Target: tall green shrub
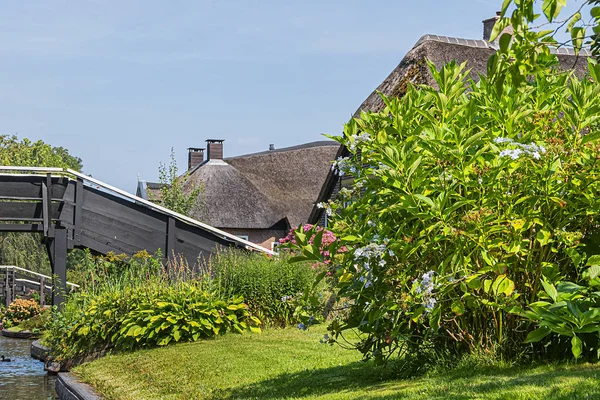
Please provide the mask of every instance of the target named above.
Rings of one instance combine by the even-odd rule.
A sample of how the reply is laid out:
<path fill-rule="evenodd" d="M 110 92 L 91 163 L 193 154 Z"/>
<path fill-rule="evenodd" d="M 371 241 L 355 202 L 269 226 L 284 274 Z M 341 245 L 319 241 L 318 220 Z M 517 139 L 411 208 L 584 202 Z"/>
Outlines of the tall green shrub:
<path fill-rule="evenodd" d="M 241 296 L 249 307 L 252 313 L 257 316 L 266 323 L 278 326 L 284 326 L 298 322 L 296 309 L 301 305 L 305 295 L 312 291 L 316 273 L 310 263 L 289 264 L 287 256 L 272 258 L 262 254 L 249 254 L 245 252 L 234 250 L 222 250 L 211 258 L 208 265 L 208 269 L 215 278 L 215 283 L 225 298 Z M 321 293 L 321 299 L 326 297 L 327 287 L 323 284 L 315 290 Z"/>
<path fill-rule="evenodd" d="M 365 113 L 346 124 L 343 136 L 334 138 L 349 149 L 351 156 L 336 160 L 334 169 L 355 176 L 353 190 L 345 190 L 339 200 L 322 206 L 330 209 L 333 233 L 340 239 L 329 248 L 333 254 L 343 245 L 351 251 L 337 254 L 340 261 L 330 269 L 338 278 L 337 293 L 349 300 L 349 316 L 330 325 L 333 341 L 349 330 L 361 331 L 363 339 L 356 346 L 365 356 L 383 360 L 398 350 L 414 353 L 425 351 L 463 352 L 483 348 L 510 358 L 532 347 L 527 342 L 555 340 L 569 346 L 557 348 L 556 354 L 566 354 L 596 356 L 598 349 L 600 299 L 590 270 L 598 263 L 585 260 L 600 251 L 599 221 L 600 201 L 600 126 L 600 65 L 590 59 L 588 77 L 580 78 L 557 69 L 557 59 L 538 38 L 545 36 L 528 30 L 523 15 L 516 13 L 515 36 L 500 37 L 500 49 L 489 61 L 488 74 L 476 83 L 470 80 L 465 66 L 450 63 L 437 70 L 433 64 L 428 65 L 437 87 L 411 86 L 402 99 L 383 97 L 386 107 L 379 113 Z M 306 259 L 319 260 L 319 243 L 307 243 L 312 233 L 297 232 L 296 239 Z M 539 323 L 543 329 L 532 334 Z M 546 351 L 541 344 L 535 350 Z"/>

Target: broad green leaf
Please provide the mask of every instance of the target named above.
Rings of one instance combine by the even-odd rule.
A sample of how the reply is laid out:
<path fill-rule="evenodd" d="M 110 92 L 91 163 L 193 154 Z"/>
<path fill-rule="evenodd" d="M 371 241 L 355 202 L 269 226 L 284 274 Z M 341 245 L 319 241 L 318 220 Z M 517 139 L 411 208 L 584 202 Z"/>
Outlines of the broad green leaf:
<path fill-rule="evenodd" d="M 600 274 L 600 265 L 594 265 L 587 269 L 587 271 L 589 276 L 589 279 L 593 279 L 597 278 Z"/>
<path fill-rule="evenodd" d="M 573 27 L 571 30 L 571 38 L 574 50 L 575 50 L 576 54 L 578 54 L 579 50 L 583 47 L 583 43 L 585 38 L 585 28 L 581 27 Z"/>
<path fill-rule="evenodd" d="M 547 245 L 550 242 L 551 234 L 548 230 L 544 229 L 541 229 L 536 235 L 536 240 L 543 246 Z"/>
<path fill-rule="evenodd" d="M 558 17 L 562 9 L 562 8 L 566 6 L 566 0 L 544 0 L 542 4 L 542 10 L 545 16 L 547 17 L 548 21 L 552 22 L 556 18 Z"/>
<path fill-rule="evenodd" d="M 575 13 L 569 22 L 567 26 L 567 31 L 570 32 L 575 25 L 575 24 L 581 20 L 581 14 L 582 13 L 578 12 L 576 13 Z"/>
<path fill-rule="evenodd" d="M 494 41 L 504 29 L 510 25 L 511 21 L 509 18 L 500 18 L 495 24 L 492 30 L 492 32 L 490 36 L 490 41 Z"/>
<path fill-rule="evenodd" d="M 545 291 L 548 295 L 554 301 L 556 301 L 558 293 L 554 285 L 548 282 L 544 279 L 541 280 L 543 281 L 541 281 Z"/>
<path fill-rule="evenodd" d="M 586 263 L 586 266 L 600 265 L 600 255 L 594 255 L 590 257 L 589 257 Z"/>
<path fill-rule="evenodd" d="M 551 333 L 550 329 L 544 326 L 541 327 L 533 331 L 528 334 L 525 340 L 525 343 L 531 343 L 538 342 L 547 336 Z"/>
<path fill-rule="evenodd" d="M 506 33 L 501 36 L 499 41 L 500 49 L 501 52 L 506 53 L 508 50 L 510 43 L 512 39 L 512 35 Z"/>
<path fill-rule="evenodd" d="M 457 300 L 453 302 L 451 306 L 451 310 L 456 314 L 458 315 L 462 315 L 465 311 L 465 307 L 462 301 L 458 300 Z"/>
<path fill-rule="evenodd" d="M 578 359 L 582 353 L 582 342 L 581 340 L 577 335 L 573 336 L 571 341 L 572 347 L 572 352 L 575 358 Z"/>

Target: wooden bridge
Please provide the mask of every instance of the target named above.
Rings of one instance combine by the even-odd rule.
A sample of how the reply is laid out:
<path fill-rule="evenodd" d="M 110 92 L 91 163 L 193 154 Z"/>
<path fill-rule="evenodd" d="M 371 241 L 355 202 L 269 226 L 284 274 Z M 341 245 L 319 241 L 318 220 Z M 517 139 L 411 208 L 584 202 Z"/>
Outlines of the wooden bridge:
<path fill-rule="evenodd" d="M 166 256 L 181 255 L 192 266 L 215 251 L 218 246 L 231 246 L 273 254 L 260 246 L 135 196 L 71 169 L 0 166 L 0 232 L 40 233 L 47 248 L 53 273 L 53 304 L 60 304 L 66 289 L 66 257 L 69 250 L 75 248 L 87 248 L 96 253 L 102 254 L 113 253 L 131 255 L 142 250 L 155 253 L 160 249 Z"/>
<path fill-rule="evenodd" d="M 4 298 L 7 308 L 13 300 L 19 297 L 30 296 L 33 292 L 39 294 L 40 305 L 44 307 L 47 303 L 47 299 L 52 299 L 52 278 L 48 276 L 21 268 L 14 266 L 0 266 L 0 298 Z M 80 286 L 71 282 L 66 282 L 66 287 L 69 292 L 76 289 Z"/>

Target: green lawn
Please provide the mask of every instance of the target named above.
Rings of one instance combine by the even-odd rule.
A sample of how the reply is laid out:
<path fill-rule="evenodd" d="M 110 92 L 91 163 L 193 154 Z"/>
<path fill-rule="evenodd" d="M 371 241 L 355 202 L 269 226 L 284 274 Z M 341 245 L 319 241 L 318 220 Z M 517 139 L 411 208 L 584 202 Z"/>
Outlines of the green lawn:
<path fill-rule="evenodd" d="M 322 328 L 305 332 L 294 329 L 266 331 L 262 334 L 228 335 L 211 340 L 125 354 L 110 356 L 79 367 L 74 371 L 85 381 L 92 384 L 106 399 L 221 399 L 225 398 L 254 399 L 458 399 L 600 399 L 600 365 L 585 364 L 575 365 L 555 365 L 530 368 L 458 368 L 444 374 L 415 379 L 394 379 L 389 369 L 384 370 L 369 363 L 360 362 L 358 353 L 320 344 L 319 340 L 324 333 Z"/>

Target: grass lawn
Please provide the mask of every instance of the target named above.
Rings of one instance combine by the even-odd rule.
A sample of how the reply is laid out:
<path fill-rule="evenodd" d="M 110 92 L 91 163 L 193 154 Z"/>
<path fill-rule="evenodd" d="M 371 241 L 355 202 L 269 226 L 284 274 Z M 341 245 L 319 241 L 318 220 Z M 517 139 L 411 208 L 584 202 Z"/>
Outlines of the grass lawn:
<path fill-rule="evenodd" d="M 90 383 L 107 399 L 221 399 L 225 398 L 254 399 L 477 399 L 600 399 L 600 365 L 584 364 L 563 364 L 524 368 L 476 368 L 470 367 L 458 368 L 443 374 L 414 379 L 396 379 L 389 370 L 359 361 L 359 353 L 318 343 L 324 332 L 319 328 L 304 333 L 296 329 L 268 330 L 261 334 L 227 335 L 216 339 L 110 356 L 79 367 L 74 371 L 84 381 Z"/>

